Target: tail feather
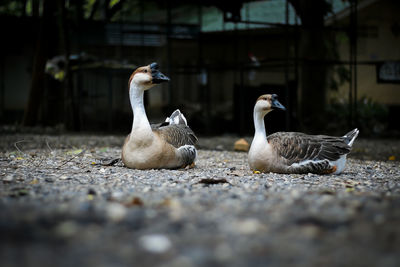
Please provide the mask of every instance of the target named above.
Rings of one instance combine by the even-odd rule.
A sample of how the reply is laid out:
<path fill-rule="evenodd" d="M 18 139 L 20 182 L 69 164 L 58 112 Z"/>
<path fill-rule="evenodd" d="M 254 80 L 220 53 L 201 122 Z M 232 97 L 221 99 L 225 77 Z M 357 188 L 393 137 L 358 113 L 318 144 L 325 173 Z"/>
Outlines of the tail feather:
<path fill-rule="evenodd" d="M 170 117 L 167 117 L 165 122 L 167 122 L 170 124 L 168 125 L 177 124 L 183 124 L 187 126 L 187 121 L 185 117 L 180 111 L 179 108 L 172 113 Z"/>
<path fill-rule="evenodd" d="M 178 148 L 179 152 L 180 151 L 182 159 L 183 165 L 182 167 L 186 167 L 186 166 L 190 165 L 195 162 L 197 155 L 197 151 L 194 145 L 185 145 Z"/>
<path fill-rule="evenodd" d="M 346 144 L 347 144 L 351 147 L 353 144 L 359 133 L 359 130 L 356 128 L 351 131 L 347 133 L 343 136 L 345 139 Z"/>

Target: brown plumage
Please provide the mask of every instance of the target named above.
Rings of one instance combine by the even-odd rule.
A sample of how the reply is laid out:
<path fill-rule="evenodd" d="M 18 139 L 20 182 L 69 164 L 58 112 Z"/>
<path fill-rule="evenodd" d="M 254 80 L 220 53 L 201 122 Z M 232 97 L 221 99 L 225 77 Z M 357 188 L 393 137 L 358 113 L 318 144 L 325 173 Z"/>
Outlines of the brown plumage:
<path fill-rule="evenodd" d="M 351 148 L 349 145 L 344 142 L 346 138 L 321 135 L 309 135 L 297 132 L 278 132 L 267 137 L 268 142 L 273 146 L 280 156 L 285 158 L 289 164 L 297 163 L 306 160 L 320 160 L 327 159 L 333 161 L 338 160 L 340 156 L 349 153 Z"/>
<path fill-rule="evenodd" d="M 194 145 L 196 144 L 198 140 L 194 133 L 189 126 L 188 126 L 184 124 L 170 124 L 172 125 L 161 126 L 157 128 L 153 129 L 153 131 L 157 133 L 165 140 L 170 144 L 177 148 L 178 148 L 185 145 Z"/>
<path fill-rule="evenodd" d="M 342 137 L 338 137 L 322 135 L 309 135 L 297 132 L 278 132 L 268 136 L 265 133 L 264 116 L 273 109 L 285 109 L 279 102 L 276 95 L 264 95 L 259 97 L 254 109 L 254 113 L 255 135 L 249 153 L 249 164 L 252 169 L 267 172 L 290 173 L 317 173 L 321 174 L 332 173 L 339 173 L 343 171 L 346 160 L 346 156 L 350 151 L 353 143 L 359 132 L 356 128 Z"/>

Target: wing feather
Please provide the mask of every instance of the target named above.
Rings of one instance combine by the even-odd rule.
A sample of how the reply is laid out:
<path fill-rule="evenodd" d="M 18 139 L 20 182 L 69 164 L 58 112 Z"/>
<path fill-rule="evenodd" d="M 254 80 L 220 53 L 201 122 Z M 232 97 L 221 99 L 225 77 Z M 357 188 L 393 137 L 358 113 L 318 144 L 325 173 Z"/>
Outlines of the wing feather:
<path fill-rule="evenodd" d="M 198 139 L 194 133 L 190 128 L 190 127 L 183 124 L 172 124 L 170 125 L 162 126 L 158 128 L 153 128 L 153 131 L 157 133 L 165 140 L 172 145 L 177 148 L 184 145 L 194 145 L 196 144 Z"/>
<path fill-rule="evenodd" d="M 337 137 L 321 135 L 308 135 L 303 133 L 293 132 L 278 132 L 267 137 L 268 141 L 278 153 L 278 155 L 286 159 L 288 164 L 299 163 L 308 160 L 322 160 L 326 159 L 332 161 L 338 160 L 340 156 L 350 152 L 350 146 L 346 144 L 344 137 Z"/>

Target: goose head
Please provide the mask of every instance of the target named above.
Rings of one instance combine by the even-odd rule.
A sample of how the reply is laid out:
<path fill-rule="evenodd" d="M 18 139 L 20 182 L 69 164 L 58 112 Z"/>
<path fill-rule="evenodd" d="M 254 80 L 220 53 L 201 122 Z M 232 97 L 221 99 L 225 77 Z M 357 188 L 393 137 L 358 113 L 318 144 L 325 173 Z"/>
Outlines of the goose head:
<path fill-rule="evenodd" d="M 286 109 L 277 99 L 278 96 L 275 94 L 266 94 L 262 95 L 258 98 L 256 103 L 254 109 L 255 112 L 260 113 L 264 116 L 271 111 L 275 109 L 282 110 L 286 110 Z"/>
<path fill-rule="evenodd" d="M 129 84 L 130 88 L 135 87 L 143 90 L 147 90 L 154 86 L 154 85 L 169 81 L 170 79 L 162 73 L 159 71 L 159 67 L 157 63 L 151 63 L 151 64 L 137 68 L 132 74 L 129 80 Z"/>

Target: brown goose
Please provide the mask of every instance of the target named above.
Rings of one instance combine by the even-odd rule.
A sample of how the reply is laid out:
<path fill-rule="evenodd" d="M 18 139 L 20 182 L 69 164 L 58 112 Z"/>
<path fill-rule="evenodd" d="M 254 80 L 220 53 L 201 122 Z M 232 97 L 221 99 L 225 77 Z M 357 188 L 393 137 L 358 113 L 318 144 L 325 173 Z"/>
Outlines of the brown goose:
<path fill-rule="evenodd" d="M 255 105 L 253 114 L 255 130 L 255 134 L 249 151 L 248 158 L 249 165 L 252 170 L 263 172 L 290 173 L 309 173 L 326 174 L 331 173 L 338 174 L 342 172 L 345 166 L 346 160 L 346 156 L 350 151 L 354 141 L 359 133 L 358 129 L 353 130 L 341 137 L 337 137 L 322 135 L 309 135 L 297 132 L 279 132 L 266 136 L 264 121 L 264 116 L 274 109 L 286 110 L 284 106 L 278 101 L 276 94 L 267 94 L 259 97 Z"/>
<path fill-rule="evenodd" d="M 156 125 L 150 125 L 144 108 L 143 99 L 144 92 L 159 83 L 169 81 L 169 78 L 159 71 L 157 63 L 153 63 L 147 66 L 140 67 L 134 71 L 129 80 L 129 92 L 130 100 L 134 116 L 131 133 L 126 137 L 122 150 L 122 161 L 124 165 L 130 168 L 141 169 L 179 168 L 193 164 L 197 155 L 196 149 L 194 146 L 198 139 L 187 124 L 186 119 L 179 110 L 174 111 L 168 119 L 163 123 Z"/>

